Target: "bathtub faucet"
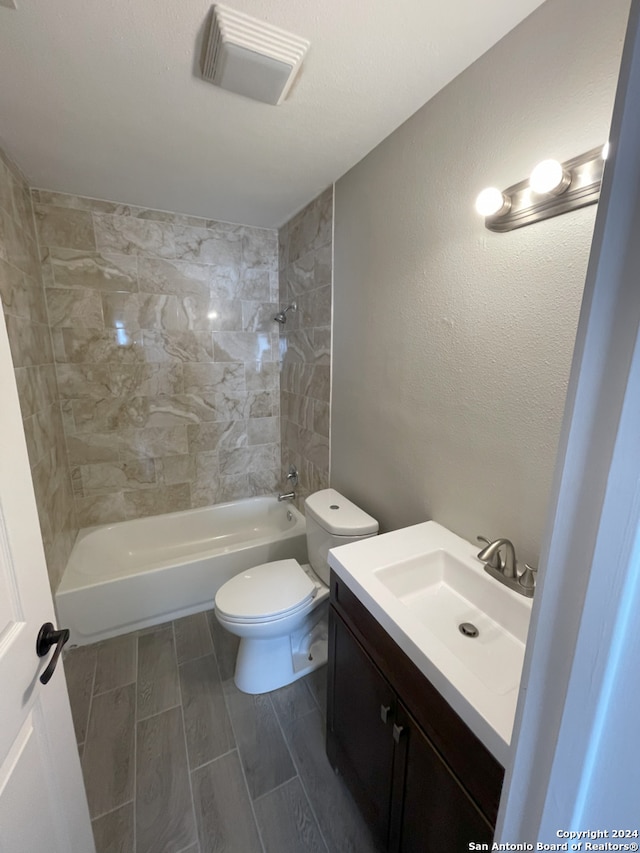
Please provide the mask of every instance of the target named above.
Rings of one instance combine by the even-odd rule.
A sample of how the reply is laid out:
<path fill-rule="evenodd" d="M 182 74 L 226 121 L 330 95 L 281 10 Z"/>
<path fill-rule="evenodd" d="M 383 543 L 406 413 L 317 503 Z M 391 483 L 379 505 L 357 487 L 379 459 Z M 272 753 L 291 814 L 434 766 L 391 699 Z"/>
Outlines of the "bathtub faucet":
<path fill-rule="evenodd" d="M 279 502 L 289 500 L 294 500 L 296 495 L 295 496 L 295 491 L 289 491 L 291 492 L 283 493 L 279 493 L 277 497 L 277 498 Z"/>

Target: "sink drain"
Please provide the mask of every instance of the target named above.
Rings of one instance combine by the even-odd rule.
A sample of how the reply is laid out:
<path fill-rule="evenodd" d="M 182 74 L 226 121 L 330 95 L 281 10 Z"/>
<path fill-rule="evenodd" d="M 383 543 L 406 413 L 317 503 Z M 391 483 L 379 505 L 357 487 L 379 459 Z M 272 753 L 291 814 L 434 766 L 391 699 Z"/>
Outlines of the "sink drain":
<path fill-rule="evenodd" d="M 467 637 L 474 638 L 479 635 L 479 631 L 476 626 L 469 622 L 463 622 L 458 626 L 460 631 L 463 635 Z"/>

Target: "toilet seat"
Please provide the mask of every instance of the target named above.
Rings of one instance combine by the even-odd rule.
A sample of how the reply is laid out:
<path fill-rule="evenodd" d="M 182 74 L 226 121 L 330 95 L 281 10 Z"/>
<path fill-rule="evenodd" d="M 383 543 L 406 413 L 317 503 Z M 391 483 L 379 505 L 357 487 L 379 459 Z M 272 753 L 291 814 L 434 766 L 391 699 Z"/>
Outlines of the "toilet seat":
<path fill-rule="evenodd" d="M 293 559 L 286 559 L 262 564 L 240 574 L 225 583 L 218 591 L 215 597 L 215 608 L 219 615 L 230 622 L 243 623 L 267 622 L 277 620 L 303 609 L 310 603 L 315 596 L 318 588 L 297 561 Z"/>

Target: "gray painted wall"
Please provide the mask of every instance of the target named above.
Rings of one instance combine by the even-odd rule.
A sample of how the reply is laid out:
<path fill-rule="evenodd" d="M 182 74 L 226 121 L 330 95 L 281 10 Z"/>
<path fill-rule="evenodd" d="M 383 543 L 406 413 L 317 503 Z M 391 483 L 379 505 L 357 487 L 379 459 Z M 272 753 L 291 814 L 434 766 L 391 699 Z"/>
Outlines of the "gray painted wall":
<path fill-rule="evenodd" d="M 546 157 L 570 158 L 606 141 L 630 0 L 550 0 L 442 91 L 338 182 L 335 191 L 334 322 L 331 451 L 331 484 L 372 513 L 386 530 L 433 518 L 471 541 L 478 534 L 512 537 L 522 560 L 538 560 L 595 213 L 595 206 L 503 235 L 488 232 L 474 210 L 475 195 L 487 184 L 504 188 L 526 177 L 535 164 Z"/>

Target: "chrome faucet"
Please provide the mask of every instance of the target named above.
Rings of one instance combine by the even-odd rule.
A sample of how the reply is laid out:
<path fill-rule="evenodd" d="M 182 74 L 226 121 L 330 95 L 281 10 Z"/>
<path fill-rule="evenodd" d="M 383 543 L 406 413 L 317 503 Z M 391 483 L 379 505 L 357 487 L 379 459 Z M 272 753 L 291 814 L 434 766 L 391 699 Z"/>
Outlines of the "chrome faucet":
<path fill-rule="evenodd" d="M 511 541 L 505 538 L 501 538 L 491 542 L 479 535 L 477 540 L 487 542 L 487 546 L 479 552 L 477 556 L 481 561 L 486 563 L 490 568 L 498 570 L 505 578 L 514 578 L 517 576 L 516 569 L 516 558 L 514 545 Z M 504 547 L 505 555 L 503 558 L 501 551 Z"/>
<path fill-rule="evenodd" d="M 535 582 L 534 573 L 538 570 L 526 564 L 523 572 L 518 575 L 515 548 L 512 542 L 505 538 L 500 538 L 491 542 L 484 537 L 478 536 L 479 541 L 486 543 L 486 547 L 477 554 L 478 559 L 485 563 L 484 570 L 497 580 L 517 592 L 527 597 L 533 597 L 535 589 Z"/>
<path fill-rule="evenodd" d="M 298 485 L 299 477 L 297 469 L 295 465 L 291 465 L 287 474 L 286 478 L 289 484 L 294 487 Z M 278 494 L 278 501 L 294 500 L 296 496 L 293 489 L 289 492 Z"/>

